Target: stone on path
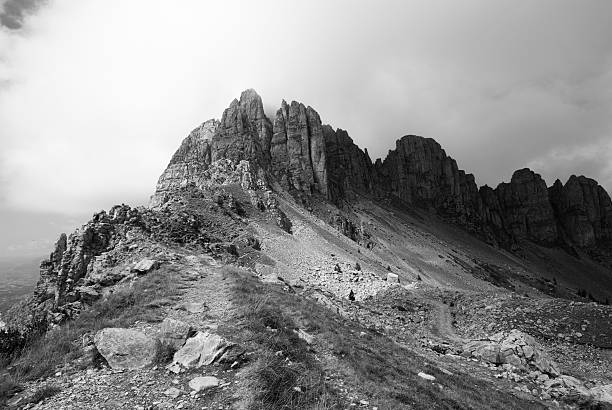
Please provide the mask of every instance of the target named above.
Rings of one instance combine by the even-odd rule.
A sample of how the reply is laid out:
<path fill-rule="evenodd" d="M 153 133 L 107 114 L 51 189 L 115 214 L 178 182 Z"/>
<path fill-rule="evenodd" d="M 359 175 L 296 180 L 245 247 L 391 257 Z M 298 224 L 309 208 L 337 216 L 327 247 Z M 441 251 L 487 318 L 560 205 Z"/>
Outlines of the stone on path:
<path fill-rule="evenodd" d="M 179 310 L 180 309 L 184 310 L 190 313 L 202 313 L 209 309 L 207 307 L 204 302 L 185 302 L 179 306 Z"/>
<path fill-rule="evenodd" d="M 215 387 L 216 387 L 220 384 L 220 380 L 215 377 L 209 376 L 202 376 L 192 379 L 189 383 L 189 387 L 197 392 Z"/>
<path fill-rule="evenodd" d="M 156 340 L 137 330 L 120 328 L 106 328 L 96 333 L 94 339 L 94 343 L 98 351 L 106 360 L 111 368 L 116 369 L 140 369 L 153 364 L 157 353 L 157 344 Z"/>

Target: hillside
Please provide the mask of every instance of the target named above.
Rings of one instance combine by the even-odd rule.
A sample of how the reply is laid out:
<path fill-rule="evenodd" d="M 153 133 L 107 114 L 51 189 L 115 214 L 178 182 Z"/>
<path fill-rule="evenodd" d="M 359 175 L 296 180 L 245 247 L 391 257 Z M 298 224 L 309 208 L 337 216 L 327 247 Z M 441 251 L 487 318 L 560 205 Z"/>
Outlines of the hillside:
<path fill-rule="evenodd" d="M 69 236 L 61 235 L 50 257 L 41 263 L 40 279 L 32 296 L 14 307 L 8 316 L 9 331 L 0 334 L 3 367 L 0 399 L 12 407 L 63 408 L 481 408 L 612 407 L 612 266 L 612 202 L 602 186 L 581 175 L 549 186 L 532 170 L 517 170 L 509 183 L 480 188 L 433 139 L 403 136 L 384 160 L 372 161 L 366 151 L 356 146 L 345 131 L 323 124 L 315 110 L 298 102 L 282 103 L 273 120 L 266 117 L 260 96 L 248 89 L 218 119 L 205 121 L 184 140 L 160 178 L 148 208 L 132 208 L 122 204 L 94 215 L 91 221 Z"/>

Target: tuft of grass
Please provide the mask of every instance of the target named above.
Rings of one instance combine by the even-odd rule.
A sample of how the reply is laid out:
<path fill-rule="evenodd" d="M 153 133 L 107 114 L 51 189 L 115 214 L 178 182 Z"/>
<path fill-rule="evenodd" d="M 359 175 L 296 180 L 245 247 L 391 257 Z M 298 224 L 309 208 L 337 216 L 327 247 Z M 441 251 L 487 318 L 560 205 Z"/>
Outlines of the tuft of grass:
<path fill-rule="evenodd" d="M 157 343 L 156 356 L 154 360 L 155 365 L 164 366 L 172 362 L 176 349 L 170 344 L 162 342 L 158 340 Z"/>
<path fill-rule="evenodd" d="M 40 388 L 28 399 L 28 403 L 36 404 L 59 393 L 62 390 L 58 387 L 53 385 L 48 385 Z"/>
<path fill-rule="evenodd" d="M 249 370 L 250 386 L 255 393 L 254 402 L 255 408 L 278 409 L 298 408 L 303 409 L 315 408 L 320 409 L 340 408 L 337 393 L 326 383 L 324 370 L 316 359 L 312 350 L 304 340 L 300 339 L 294 331 L 298 327 L 292 318 L 280 308 L 274 294 L 270 294 L 266 287 L 236 270 L 227 269 L 226 273 L 234 276 L 235 282 L 232 290 L 235 296 L 233 301 L 237 306 L 236 316 L 240 324 L 235 335 L 252 349 L 258 351 L 258 359 Z"/>
<path fill-rule="evenodd" d="M 15 377 L 8 374 L 0 375 L 0 408 L 6 407 L 6 401 L 16 393 L 22 390 L 19 382 Z"/>

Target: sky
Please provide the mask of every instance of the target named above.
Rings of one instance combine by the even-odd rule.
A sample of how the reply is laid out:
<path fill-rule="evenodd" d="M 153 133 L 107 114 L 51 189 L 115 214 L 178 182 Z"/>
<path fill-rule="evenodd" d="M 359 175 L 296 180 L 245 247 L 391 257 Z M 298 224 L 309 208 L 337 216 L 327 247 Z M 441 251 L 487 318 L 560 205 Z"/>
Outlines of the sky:
<path fill-rule="evenodd" d="M 608 0 L 547 0 L 512 2 L 501 0 L 376 0 L 243 1 L 69 0 L 0 0 L 0 256 L 47 253 L 60 232 L 70 232 L 95 212 L 117 203 L 146 204 L 163 169 L 183 138 L 202 121 L 220 117 L 225 107 L 246 88 L 255 88 L 262 97 L 267 112 L 274 113 L 282 99 L 300 101 L 316 109 L 324 122 L 347 130 L 359 147 L 367 148 L 372 158 L 384 157 L 398 138 L 409 133 L 435 138 L 464 170 L 475 174 L 478 185 L 508 181 L 516 168 L 531 167 L 551 185 L 557 177 L 565 182 L 572 173 L 596 178 L 608 191 L 612 191 L 612 2 Z"/>

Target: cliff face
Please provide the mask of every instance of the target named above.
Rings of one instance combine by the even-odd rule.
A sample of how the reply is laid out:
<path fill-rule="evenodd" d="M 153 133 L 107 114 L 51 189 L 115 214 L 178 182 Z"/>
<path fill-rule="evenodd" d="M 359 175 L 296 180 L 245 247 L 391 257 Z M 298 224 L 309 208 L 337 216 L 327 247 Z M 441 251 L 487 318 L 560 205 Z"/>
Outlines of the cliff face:
<path fill-rule="evenodd" d="M 277 182 L 282 189 L 300 197 L 320 196 L 338 205 L 364 195 L 374 198 L 392 198 L 407 206 L 416 206 L 431 210 L 450 222 L 456 223 L 484 237 L 491 243 L 513 250 L 521 239 L 549 246 L 565 243 L 584 248 L 598 246 L 612 239 L 612 206 L 609 195 L 592 179 L 572 176 L 565 186 L 558 181 L 550 190 L 541 176 L 528 169 L 515 171 L 509 183 L 501 183 L 495 189 L 485 186 L 478 189 L 473 175 L 463 171 L 435 140 L 412 135 L 401 137 L 385 159 L 373 163 L 367 152 L 356 145 L 346 131 L 322 124 L 319 114 L 312 108 L 296 101 L 282 102 L 272 123 L 265 115 L 261 98 L 252 90 L 247 90 L 224 111 L 221 121 L 209 120 L 192 132 L 183 143 L 158 181 L 156 196 L 190 184 L 201 187 L 211 178 L 210 166 L 222 160 L 236 164 L 247 160 L 249 172 L 256 173 L 260 185 L 273 186 Z"/>
<path fill-rule="evenodd" d="M 581 247 L 593 246 L 599 242 L 612 240 L 612 203 L 609 195 L 595 180 L 580 176 L 579 177 L 572 175 L 564 186 L 558 179 L 549 191 L 551 202 L 561 226 L 572 242 Z"/>
<path fill-rule="evenodd" d="M 558 238 L 557 226 L 551 204 L 549 200 L 546 183 L 539 175 L 528 169 L 521 169 L 514 173 L 510 182 L 501 184 L 495 189 L 500 209 L 498 211 L 503 217 L 504 227 L 512 237 L 530 239 L 540 243 L 551 244 L 555 243 Z"/>
<path fill-rule="evenodd" d="M 455 160 L 448 156 L 438 143 L 432 139 L 410 135 L 404 137 L 397 141 L 395 150 L 390 152 L 384 161 L 379 165 L 378 170 L 384 191 L 399 198 L 409 204 L 418 204 L 435 210 L 439 213 L 457 222 L 465 224 L 479 218 L 480 200 L 474 177 L 459 169 Z"/>

